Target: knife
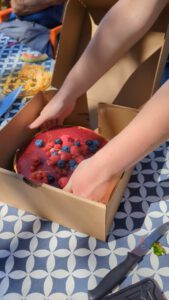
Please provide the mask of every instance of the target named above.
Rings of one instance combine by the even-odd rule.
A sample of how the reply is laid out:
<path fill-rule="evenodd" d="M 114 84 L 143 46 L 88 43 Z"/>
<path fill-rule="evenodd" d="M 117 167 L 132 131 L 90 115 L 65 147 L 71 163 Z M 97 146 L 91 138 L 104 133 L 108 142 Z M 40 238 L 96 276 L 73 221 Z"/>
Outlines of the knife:
<path fill-rule="evenodd" d="M 19 86 L 18 88 L 13 91 L 4 98 L 2 100 L 0 103 L 0 118 L 4 113 L 8 112 L 7 111 L 15 101 L 18 96 L 20 93 L 22 89 L 22 86 Z"/>
<path fill-rule="evenodd" d="M 135 248 L 130 252 L 128 252 L 126 259 L 108 273 L 94 289 L 88 292 L 89 300 L 101 300 L 106 295 L 110 292 L 119 284 L 124 280 L 129 271 L 131 271 L 134 267 L 143 257 L 148 251 L 151 247 L 154 242 L 159 240 L 161 236 L 165 234 L 168 229 L 169 231 L 169 222 L 166 222 L 153 231 L 149 236 L 145 238 L 143 242 L 141 243 Z"/>

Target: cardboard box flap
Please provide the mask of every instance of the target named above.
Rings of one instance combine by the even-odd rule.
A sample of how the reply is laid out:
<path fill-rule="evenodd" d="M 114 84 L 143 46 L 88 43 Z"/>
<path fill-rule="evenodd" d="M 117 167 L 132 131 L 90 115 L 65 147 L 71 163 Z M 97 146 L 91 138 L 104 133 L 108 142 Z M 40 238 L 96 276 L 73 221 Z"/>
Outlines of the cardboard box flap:
<path fill-rule="evenodd" d="M 6 126 L 0 130 L 0 140 L 4 142 L 0 144 L 0 167 L 4 167 L 10 169 L 15 151 L 28 142 L 33 136 L 36 132 L 36 130 L 30 130 L 28 127 L 29 123 L 30 125 L 40 113 L 42 109 L 50 100 L 56 92 L 54 91 L 49 91 L 44 93 L 40 92 L 31 99 L 20 112 L 14 116 L 14 118 L 9 122 L 7 126 Z M 70 125 L 79 125 L 89 127 L 89 121 L 88 110 L 86 96 L 82 96 L 77 102 L 75 109 L 71 115 L 66 119 L 65 124 Z"/>
<path fill-rule="evenodd" d="M 115 101 L 118 104 L 123 104 L 127 106 L 141 107 L 149 98 L 151 96 L 154 84 L 155 74 L 159 60 L 159 58 L 166 59 L 166 55 L 161 56 L 160 54 L 167 37 L 165 36 L 167 28 L 168 19 L 163 16 L 167 14 L 162 13 L 157 21 L 148 33 L 129 51 L 89 90 L 87 94 L 90 111 L 96 109 L 98 103 L 101 102 L 111 103 Z M 68 73 L 80 56 L 89 42 L 96 30 L 100 21 L 111 6 L 118 1 L 106 1 L 102 0 L 98 1 L 91 0 L 77 1 L 69 0 L 67 4 L 63 21 L 62 34 L 58 51 L 53 79 L 53 85 L 59 89 Z M 156 76 L 159 82 L 159 80 L 161 73 Z M 135 99 L 139 93 L 139 100 Z M 122 94 L 120 93 L 123 88 Z M 125 99 L 123 96 L 125 93 Z"/>
<path fill-rule="evenodd" d="M 112 105 L 104 103 L 99 103 L 98 112 L 98 125 L 100 134 L 104 136 L 105 138 L 109 140 L 119 133 L 122 130 L 128 125 L 137 114 L 138 113 L 138 109 L 130 108 L 113 104 Z"/>
<path fill-rule="evenodd" d="M 109 140 L 111 139 L 127 126 L 136 116 L 139 110 L 113 104 L 111 105 L 104 103 L 99 103 L 98 112 L 98 120 L 99 130 L 100 134 L 104 136 L 105 138 Z M 130 177 L 132 170 L 130 169 L 122 175 L 118 182 L 118 183 L 113 190 L 112 194 L 109 201 L 107 205 L 106 216 L 106 232 L 108 232 L 108 230 L 111 224 L 113 218 L 118 208 L 119 204 L 118 200 L 116 199 L 122 198 L 124 191 Z"/>

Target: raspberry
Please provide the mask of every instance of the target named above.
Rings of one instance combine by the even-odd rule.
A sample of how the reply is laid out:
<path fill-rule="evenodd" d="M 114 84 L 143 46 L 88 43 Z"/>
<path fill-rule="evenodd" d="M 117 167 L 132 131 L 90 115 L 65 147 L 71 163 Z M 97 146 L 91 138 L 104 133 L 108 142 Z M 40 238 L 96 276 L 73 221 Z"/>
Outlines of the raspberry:
<path fill-rule="evenodd" d="M 64 135 L 60 138 L 62 138 L 63 144 L 65 144 L 69 142 L 69 143 L 73 143 L 74 141 L 74 140 L 71 136 L 67 135 Z"/>
<path fill-rule="evenodd" d="M 85 159 L 84 156 L 81 155 L 76 157 L 76 161 L 78 164 Z"/>
<path fill-rule="evenodd" d="M 67 161 L 71 159 L 71 154 L 66 152 L 62 152 L 60 155 L 61 160 L 63 160 Z"/>
<path fill-rule="evenodd" d="M 69 179 L 69 177 L 61 177 L 58 181 L 59 186 L 62 188 L 64 188 L 64 187 L 67 183 Z"/>
<path fill-rule="evenodd" d="M 55 156 L 51 156 L 47 161 L 47 165 L 51 166 L 55 166 L 57 161 L 58 159 L 59 161 L 59 157 Z"/>
<path fill-rule="evenodd" d="M 32 166 L 36 167 L 40 165 L 41 163 L 41 162 L 40 158 L 33 160 L 32 165 Z"/>
<path fill-rule="evenodd" d="M 86 155 L 88 155 L 89 151 L 88 146 L 84 144 L 83 144 L 81 148 L 81 154 Z"/>
<path fill-rule="evenodd" d="M 72 146 L 70 149 L 70 153 L 75 156 L 78 156 L 81 152 L 80 148 L 77 146 Z"/>
<path fill-rule="evenodd" d="M 30 168 L 31 172 L 32 172 L 36 170 L 36 167 L 32 165 L 31 166 Z"/>
<path fill-rule="evenodd" d="M 61 145 L 60 144 L 56 144 L 55 146 L 54 144 L 54 148 L 56 151 L 61 149 Z"/>

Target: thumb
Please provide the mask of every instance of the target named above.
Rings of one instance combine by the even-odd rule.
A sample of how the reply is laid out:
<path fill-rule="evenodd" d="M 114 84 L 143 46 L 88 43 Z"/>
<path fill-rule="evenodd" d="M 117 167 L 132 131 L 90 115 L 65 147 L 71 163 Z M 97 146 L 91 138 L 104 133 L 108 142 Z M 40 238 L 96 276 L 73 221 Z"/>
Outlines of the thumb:
<path fill-rule="evenodd" d="M 34 121 L 28 126 L 30 129 L 34 129 L 40 127 L 40 125 L 42 125 L 46 120 L 41 114 L 39 117 L 34 120 L 36 121 Z"/>
<path fill-rule="evenodd" d="M 73 193 L 71 192 L 73 192 L 72 189 L 72 183 L 70 178 L 68 182 L 66 185 L 63 190 L 67 192 Z"/>

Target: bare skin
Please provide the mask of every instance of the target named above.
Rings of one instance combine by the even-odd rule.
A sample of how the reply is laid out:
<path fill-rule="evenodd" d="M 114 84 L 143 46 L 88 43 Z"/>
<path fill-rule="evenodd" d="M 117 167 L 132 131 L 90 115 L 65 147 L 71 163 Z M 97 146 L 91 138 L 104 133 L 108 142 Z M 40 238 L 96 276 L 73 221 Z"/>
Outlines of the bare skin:
<path fill-rule="evenodd" d="M 168 2 L 168 0 L 139 0 L 135 1 L 131 0 L 119 0 L 109 11 L 103 19 L 98 28 L 94 36 L 81 57 L 72 69 L 66 78 L 61 88 L 57 94 L 42 111 L 40 115 L 29 127 L 33 129 L 46 123 L 48 127 L 54 124 L 60 124 L 73 110 L 77 99 L 89 89 L 117 60 L 147 32 Z M 115 180 L 120 173 L 140 159 L 150 151 L 166 137 L 166 132 L 163 126 L 163 119 L 157 122 L 156 126 L 160 123 L 160 132 L 158 136 L 156 129 L 155 134 L 150 133 L 153 138 L 149 144 L 149 136 L 142 136 L 145 132 L 144 124 L 150 119 L 152 123 L 149 124 L 151 131 L 155 125 L 153 121 L 152 115 L 156 116 L 157 111 L 153 104 L 158 103 L 157 107 L 161 106 L 162 96 L 164 105 L 168 105 L 162 89 L 154 102 L 154 97 L 148 102 L 140 113 L 132 123 L 119 135 L 111 141 L 102 149 L 91 158 L 81 163 L 75 171 L 64 189 L 75 194 L 100 201 L 104 198 L 105 192 L 110 184 L 110 182 Z M 128 156 L 122 152 L 128 147 Z M 137 144 L 136 148 L 135 138 L 138 138 Z M 102 49 L 106 47 L 106 54 Z M 163 118 L 163 111 L 160 117 Z M 165 112 L 168 107 L 165 106 Z M 86 66 L 90 65 L 90 69 Z"/>
<path fill-rule="evenodd" d="M 128 126 L 105 146 L 93 156 L 80 164 L 74 172 L 65 188 L 65 190 L 73 193 L 77 195 L 97 200 L 98 201 L 104 201 L 106 191 L 108 191 L 109 187 L 117 181 L 117 177 L 125 170 L 131 167 L 169 137 L 169 117 L 168 119 L 169 103 L 168 99 L 169 91 L 169 81 L 167 81 L 147 103 L 140 112 Z"/>

